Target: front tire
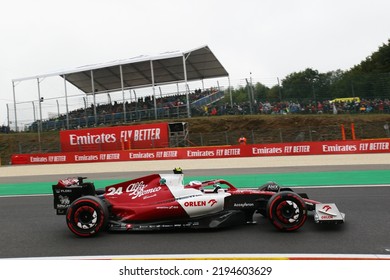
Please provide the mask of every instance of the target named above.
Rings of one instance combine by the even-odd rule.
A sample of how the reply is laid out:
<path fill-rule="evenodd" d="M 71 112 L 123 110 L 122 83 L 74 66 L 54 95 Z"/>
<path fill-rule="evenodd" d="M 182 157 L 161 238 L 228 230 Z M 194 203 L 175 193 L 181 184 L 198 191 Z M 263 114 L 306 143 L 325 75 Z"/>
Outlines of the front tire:
<path fill-rule="evenodd" d="M 106 227 L 108 220 L 108 209 L 104 202 L 100 199 L 94 196 L 84 196 L 75 200 L 70 206 L 67 211 L 66 218 L 68 227 L 72 232 L 78 236 L 83 237 L 88 237 L 93 236 L 97 234 Z"/>
<path fill-rule="evenodd" d="M 282 231 L 288 231 L 288 232 L 297 230 L 302 227 L 305 222 L 307 218 L 307 210 L 306 205 L 303 199 L 297 194 L 293 192 L 279 192 L 272 196 L 268 202 L 267 207 L 267 215 L 272 224 L 278 229 Z"/>

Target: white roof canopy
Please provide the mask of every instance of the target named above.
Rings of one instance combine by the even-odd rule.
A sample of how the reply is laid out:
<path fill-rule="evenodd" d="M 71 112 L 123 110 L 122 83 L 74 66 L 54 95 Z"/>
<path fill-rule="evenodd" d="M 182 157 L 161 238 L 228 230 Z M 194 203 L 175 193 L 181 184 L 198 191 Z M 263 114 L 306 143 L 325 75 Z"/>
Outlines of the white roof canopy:
<path fill-rule="evenodd" d="M 24 78 L 14 79 L 13 82 L 47 77 L 52 76 L 61 76 L 80 90 L 85 93 L 93 93 L 91 80 L 93 79 L 94 83 L 94 93 L 102 92 L 119 91 L 123 89 L 154 86 L 171 83 L 192 81 L 220 77 L 228 76 L 228 73 L 207 45 L 199 48 L 183 52 L 177 51 L 173 52 L 169 52 L 154 56 L 146 56 L 144 55 L 127 59 L 78 67 L 77 68 Z M 186 63 L 184 64 L 184 58 Z"/>
<path fill-rule="evenodd" d="M 124 90 L 145 87 L 152 87 L 155 96 L 155 86 L 166 84 L 183 82 L 187 84 L 187 82 L 228 76 L 228 73 L 207 45 L 199 48 L 183 52 L 178 51 L 168 52 L 153 56 L 141 56 L 104 63 L 83 66 L 62 71 L 22 78 L 12 80 L 13 87 L 15 118 L 15 128 L 17 132 L 17 112 L 16 103 L 15 82 L 37 79 L 38 88 L 38 100 L 41 100 L 40 91 L 40 79 L 56 76 L 60 76 L 86 94 L 93 94 L 94 104 L 96 104 L 95 94 L 122 91 L 123 95 L 123 120 L 126 121 L 126 112 L 124 96 Z M 68 105 L 66 83 L 65 84 L 65 96 L 67 112 L 67 129 L 69 127 Z M 186 92 L 188 118 L 190 116 L 190 108 L 188 92 Z M 157 119 L 157 113 L 156 98 L 154 98 L 154 114 Z M 96 106 L 94 106 L 95 123 L 97 123 L 97 117 Z M 42 114 L 41 107 L 39 107 L 40 117 Z"/>

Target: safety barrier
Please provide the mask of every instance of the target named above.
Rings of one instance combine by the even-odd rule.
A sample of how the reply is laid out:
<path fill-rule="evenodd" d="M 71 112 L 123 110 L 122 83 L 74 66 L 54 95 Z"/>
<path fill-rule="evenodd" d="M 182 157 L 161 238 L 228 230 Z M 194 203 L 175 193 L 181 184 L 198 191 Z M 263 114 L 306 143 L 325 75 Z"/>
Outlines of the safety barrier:
<path fill-rule="evenodd" d="M 231 145 L 219 146 L 195 147 L 148 149 L 118 150 L 112 151 L 93 151 L 58 153 L 24 154 L 16 154 L 11 157 L 11 164 L 48 164 L 106 162 L 123 161 L 158 160 L 193 159 L 216 158 L 255 157 L 280 156 L 309 155 L 340 154 L 382 153 L 390 153 L 390 139 L 377 139 L 375 140 L 355 140 L 339 141 L 305 142 L 284 143 L 264 144 Z"/>

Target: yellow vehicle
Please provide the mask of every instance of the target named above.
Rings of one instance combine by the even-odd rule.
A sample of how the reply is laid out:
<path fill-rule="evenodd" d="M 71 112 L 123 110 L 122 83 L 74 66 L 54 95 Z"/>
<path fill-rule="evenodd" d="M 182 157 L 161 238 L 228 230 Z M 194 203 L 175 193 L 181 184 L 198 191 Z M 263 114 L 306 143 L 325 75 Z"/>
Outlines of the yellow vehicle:
<path fill-rule="evenodd" d="M 360 102 L 360 98 L 358 97 L 347 97 L 345 98 L 337 98 L 330 101 L 330 103 L 337 103 L 354 102 Z"/>

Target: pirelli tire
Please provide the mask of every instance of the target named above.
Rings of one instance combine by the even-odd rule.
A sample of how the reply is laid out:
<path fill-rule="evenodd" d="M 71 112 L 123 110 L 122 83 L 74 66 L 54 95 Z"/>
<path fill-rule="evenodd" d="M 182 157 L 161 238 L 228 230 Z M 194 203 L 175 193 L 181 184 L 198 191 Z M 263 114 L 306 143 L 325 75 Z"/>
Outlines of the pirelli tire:
<path fill-rule="evenodd" d="M 303 199 L 297 194 L 293 192 L 287 191 L 276 193 L 270 198 L 267 204 L 267 216 L 271 222 L 278 230 L 282 231 L 289 232 L 297 230 L 304 225 L 307 219 L 307 210 L 306 205 Z"/>
<path fill-rule="evenodd" d="M 94 236 L 102 230 L 106 229 L 108 221 L 108 209 L 106 204 L 100 199 L 94 196 L 87 195 L 89 196 L 84 196 L 77 199 L 70 205 L 67 211 L 66 218 L 68 228 L 76 235 L 82 237 L 89 237 Z"/>

